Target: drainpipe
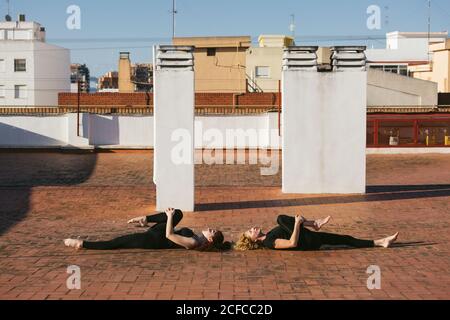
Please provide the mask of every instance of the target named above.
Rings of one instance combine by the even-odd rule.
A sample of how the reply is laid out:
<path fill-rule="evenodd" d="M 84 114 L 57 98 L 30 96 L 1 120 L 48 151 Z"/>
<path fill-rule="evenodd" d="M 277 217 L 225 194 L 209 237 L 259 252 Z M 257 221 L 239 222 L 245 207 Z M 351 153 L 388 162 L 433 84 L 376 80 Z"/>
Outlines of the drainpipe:
<path fill-rule="evenodd" d="M 233 93 L 233 109 L 236 109 L 237 108 L 239 104 L 238 102 L 238 98 L 239 96 L 243 96 L 245 94 L 243 93 Z"/>
<path fill-rule="evenodd" d="M 78 88 L 77 101 L 77 136 L 80 137 L 80 107 L 81 89 L 81 83 L 79 78 L 77 81 Z"/>

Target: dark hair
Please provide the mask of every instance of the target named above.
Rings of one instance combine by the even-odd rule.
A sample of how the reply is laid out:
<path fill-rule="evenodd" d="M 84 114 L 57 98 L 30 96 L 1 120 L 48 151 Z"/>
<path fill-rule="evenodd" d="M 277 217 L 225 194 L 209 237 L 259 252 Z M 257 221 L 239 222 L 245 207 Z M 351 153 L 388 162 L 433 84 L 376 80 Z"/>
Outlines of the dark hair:
<path fill-rule="evenodd" d="M 214 236 L 213 238 L 213 242 L 212 246 L 216 249 L 220 251 L 223 251 L 230 250 L 232 246 L 231 244 L 232 243 L 228 241 L 224 242 L 224 236 L 222 232 L 221 231 L 217 231 Z"/>

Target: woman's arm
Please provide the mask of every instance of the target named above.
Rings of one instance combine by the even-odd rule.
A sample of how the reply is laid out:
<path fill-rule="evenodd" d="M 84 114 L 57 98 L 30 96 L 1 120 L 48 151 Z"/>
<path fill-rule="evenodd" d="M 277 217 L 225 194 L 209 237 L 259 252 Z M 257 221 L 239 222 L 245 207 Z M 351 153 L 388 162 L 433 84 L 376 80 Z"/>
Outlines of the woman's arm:
<path fill-rule="evenodd" d="M 166 238 L 175 243 L 189 250 L 189 249 L 193 249 L 197 246 L 197 242 L 192 238 L 185 237 L 174 233 L 173 223 L 173 219 L 174 209 L 170 208 L 166 210 L 167 217 L 166 230 Z"/>
<path fill-rule="evenodd" d="M 277 239 L 274 244 L 275 244 L 274 248 L 277 249 L 291 249 L 297 247 L 299 239 L 301 226 L 304 221 L 304 218 L 298 215 L 295 218 L 295 223 L 293 232 L 290 239 L 289 240 L 283 239 Z"/>

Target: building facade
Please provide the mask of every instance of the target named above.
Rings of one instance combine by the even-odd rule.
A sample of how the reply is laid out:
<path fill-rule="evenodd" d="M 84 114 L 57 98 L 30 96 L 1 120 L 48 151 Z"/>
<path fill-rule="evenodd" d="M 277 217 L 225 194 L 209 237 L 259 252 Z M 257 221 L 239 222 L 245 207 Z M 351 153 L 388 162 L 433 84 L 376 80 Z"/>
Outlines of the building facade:
<path fill-rule="evenodd" d="M 118 84 L 119 78 L 118 72 L 116 71 L 111 71 L 100 77 L 99 77 L 97 85 L 97 92 L 119 92 Z"/>
<path fill-rule="evenodd" d="M 252 92 L 278 92 L 279 88 L 279 82 L 281 79 L 282 64 L 283 48 L 294 45 L 294 38 L 282 35 L 261 35 L 258 39 L 259 46 L 249 48 L 246 53 L 246 72 L 248 79 L 248 90 Z"/>
<path fill-rule="evenodd" d="M 408 67 L 426 64 L 432 59 L 429 50 L 429 45 L 434 44 L 445 43 L 448 36 L 448 32 L 433 32 L 429 34 L 426 32 L 402 32 L 396 31 L 386 34 L 386 48 L 380 49 L 368 49 L 366 53 L 368 61 L 368 65 L 373 68 L 406 76 L 409 75 Z"/>
<path fill-rule="evenodd" d="M 438 91 L 441 93 L 450 93 L 450 85 L 449 81 L 450 77 L 450 39 L 447 39 L 444 43 L 430 44 L 430 51 L 432 54 L 432 61 L 429 63 L 423 65 L 419 65 L 411 67 L 410 70 L 411 75 L 415 78 L 436 82 L 438 85 Z"/>
<path fill-rule="evenodd" d="M 195 92 L 227 92 L 242 93 L 247 91 L 246 58 L 246 51 L 251 45 L 251 36 L 239 36 L 237 37 L 177 37 L 173 39 L 173 45 L 191 46 L 195 46 L 194 58 L 195 64 Z"/>
<path fill-rule="evenodd" d="M 79 89 L 81 93 L 82 92 L 85 93 L 89 93 L 90 91 L 90 83 L 91 81 L 89 68 L 84 64 L 71 64 L 70 69 L 71 67 L 71 74 L 70 78 L 71 82 L 71 92 L 78 92 Z"/>
<path fill-rule="evenodd" d="M 67 49 L 46 43 L 45 38 L 45 28 L 38 23 L 25 21 L 25 16 L 21 15 L 18 21 L 8 21 L 0 22 L 0 106 L 56 106 L 58 102 L 58 92 L 70 92 L 70 53 Z"/>

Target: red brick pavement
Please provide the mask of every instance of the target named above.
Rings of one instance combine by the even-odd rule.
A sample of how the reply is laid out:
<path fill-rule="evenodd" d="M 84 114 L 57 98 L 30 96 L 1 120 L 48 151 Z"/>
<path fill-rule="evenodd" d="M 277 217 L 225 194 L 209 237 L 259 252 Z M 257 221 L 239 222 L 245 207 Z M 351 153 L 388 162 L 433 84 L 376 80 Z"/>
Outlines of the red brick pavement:
<path fill-rule="evenodd" d="M 259 225 L 267 229 L 273 225 L 278 214 L 293 214 L 300 211 L 307 217 L 334 216 L 325 231 L 347 233 L 364 238 L 384 236 L 400 230 L 400 246 L 390 249 L 336 250 L 313 252 L 291 252 L 271 251 L 207 253 L 180 250 L 168 251 L 123 250 L 110 252 L 76 251 L 63 246 L 61 240 L 71 236 L 80 236 L 84 239 L 103 239 L 140 230 L 126 224 L 127 219 L 153 211 L 155 189 L 152 183 L 152 152 L 146 152 L 88 154 L 32 153 L 0 153 L 0 299 L 309 299 L 448 299 L 450 284 L 449 226 L 450 218 L 450 155 L 368 156 L 368 194 L 364 196 L 334 196 L 283 195 L 280 190 L 280 176 L 260 177 L 258 165 L 197 166 L 196 213 L 186 213 L 182 225 L 199 230 L 204 226 L 220 227 L 228 238 L 234 239 L 248 226 Z M 382 290 L 368 290 L 366 269 L 370 265 L 379 265 L 382 273 Z M 66 286 L 68 265 L 78 265 L 81 269 L 81 290 L 68 290 Z"/>

